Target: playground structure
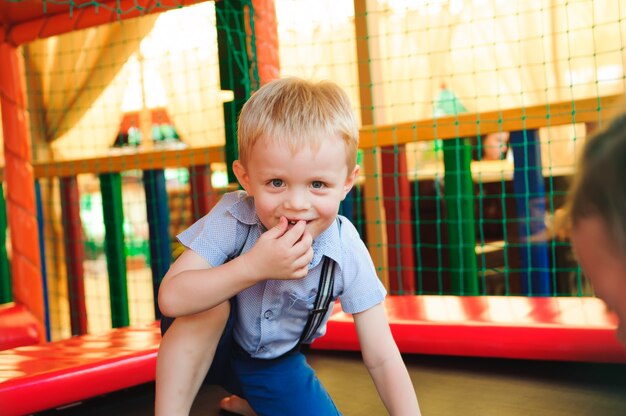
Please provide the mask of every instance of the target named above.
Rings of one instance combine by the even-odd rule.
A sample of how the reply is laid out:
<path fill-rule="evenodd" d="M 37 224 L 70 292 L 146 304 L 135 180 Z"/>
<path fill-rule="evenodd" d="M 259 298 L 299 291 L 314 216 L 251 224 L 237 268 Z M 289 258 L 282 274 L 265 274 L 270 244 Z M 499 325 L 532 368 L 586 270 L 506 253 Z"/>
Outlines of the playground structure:
<path fill-rule="evenodd" d="M 355 0 L 354 23 L 358 61 L 358 91 L 361 113 L 362 182 L 341 209 L 362 231 L 381 278 L 394 297 L 389 300 L 388 312 L 398 342 L 406 353 L 459 354 L 523 358 L 626 362 L 626 357 L 612 336 L 616 318 L 602 308 L 601 303 L 577 286 L 574 298 L 560 298 L 555 251 L 564 243 L 548 239 L 545 218 L 555 211 L 553 189 L 545 185 L 571 173 L 572 165 L 563 173 L 542 164 L 539 128 L 576 125 L 590 130 L 607 121 L 624 104 L 621 94 L 615 94 L 488 111 L 460 113 L 452 94 L 441 105 L 448 113 L 421 120 L 380 124 L 376 116 L 378 75 L 369 67 L 373 46 L 369 44 L 367 2 Z M 151 283 L 153 295 L 171 260 L 170 198 L 164 169 L 175 167 L 189 169 L 190 221 L 207 212 L 224 189 L 212 189 L 211 172 L 218 163 L 229 166 L 236 156 L 233 126 L 238 110 L 255 87 L 279 74 L 274 3 L 258 1 L 216 2 L 221 89 L 232 91 L 233 100 L 224 103 L 225 145 L 170 149 L 151 148 L 75 160 L 34 161 L 30 152 L 29 115 L 18 46 L 38 39 L 197 2 L 120 2 L 117 8 L 107 1 L 97 10 L 86 1 L 50 5 L 44 12 L 37 1 L 12 4 L 1 10 L 14 19 L 0 34 L 0 84 L 5 162 L 4 174 L 8 225 L 11 241 L 11 255 L 1 253 L 3 307 L 0 311 L 0 344 L 8 350 L 0 354 L 0 363 L 19 362 L 0 376 L 0 407 L 16 414 L 44 409 L 151 380 L 159 334 L 152 324 L 129 327 L 128 264 L 124 235 L 123 172 L 141 170 L 149 235 Z M 111 322 L 112 333 L 90 335 L 85 290 L 84 249 L 78 176 L 87 173 L 98 176 L 106 234 L 105 247 Z M 56 340 L 52 335 L 46 261 L 44 197 L 39 182 L 58 179 L 70 332 L 78 338 Z M 515 233 L 515 238 L 504 239 L 505 250 L 498 250 L 498 244 L 476 235 L 490 219 L 475 215 L 475 204 L 489 201 L 475 196 L 475 184 L 486 189 L 489 183 L 513 187 L 515 216 L 522 221 L 504 229 Z M 510 132 L 513 162 L 472 163 L 469 137 L 504 131 Z M 317 348 L 356 349 L 350 319 L 337 310 Z M 411 145 L 439 140 L 444 144 L 432 171 L 407 168 Z M 432 242 L 419 232 L 432 225 L 426 217 L 414 219 L 419 198 L 446 208 L 437 214 L 438 235 L 434 243 L 446 248 L 432 257 Z M 493 250 L 504 252 L 505 266 L 497 276 L 488 273 L 487 257 Z M 427 186 L 444 179 L 443 195 L 429 196 Z M 514 349 L 520 342 L 496 343 L 505 334 L 512 340 L 526 340 L 524 348 Z M 492 280 L 504 286 L 501 296 L 491 296 Z M 46 366 L 32 365 L 44 357 L 57 357 Z M 151 115 L 143 111 L 141 128 L 145 128 Z M 151 304 L 155 320 L 160 316 L 156 303 Z M 67 355 L 79 351 L 78 357 L 71 361 Z M 559 339 L 563 346 L 551 353 Z M 42 397 L 35 403 L 26 397 Z"/>

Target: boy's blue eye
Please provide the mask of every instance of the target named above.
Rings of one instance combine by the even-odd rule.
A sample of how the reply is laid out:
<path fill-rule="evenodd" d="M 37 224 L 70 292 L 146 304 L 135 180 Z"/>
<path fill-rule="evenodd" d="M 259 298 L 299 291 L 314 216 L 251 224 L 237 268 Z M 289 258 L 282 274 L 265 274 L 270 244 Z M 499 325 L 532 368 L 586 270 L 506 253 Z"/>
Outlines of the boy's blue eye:
<path fill-rule="evenodd" d="M 271 181 L 271 185 L 274 187 L 281 187 L 283 185 L 283 181 L 279 179 L 272 179 Z"/>
<path fill-rule="evenodd" d="M 324 183 L 320 181 L 313 181 L 311 186 L 316 189 L 320 189 L 324 187 Z"/>

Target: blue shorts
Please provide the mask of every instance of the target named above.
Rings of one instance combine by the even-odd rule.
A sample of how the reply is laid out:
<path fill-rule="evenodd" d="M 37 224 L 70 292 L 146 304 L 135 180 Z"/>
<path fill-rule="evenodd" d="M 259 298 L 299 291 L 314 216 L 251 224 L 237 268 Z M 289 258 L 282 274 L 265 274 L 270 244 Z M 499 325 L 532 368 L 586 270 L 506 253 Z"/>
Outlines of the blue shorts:
<path fill-rule="evenodd" d="M 231 312 L 226 326 L 218 345 L 214 360 L 205 380 L 205 384 L 214 384 L 220 386 L 232 394 L 245 398 L 259 416 L 291 415 L 304 416 L 341 415 L 331 398 L 298 348 L 274 359 L 254 359 L 233 340 L 233 324 L 236 317 L 235 298 L 231 302 Z M 161 322 L 162 334 L 166 331 L 173 320 L 164 317 Z"/>

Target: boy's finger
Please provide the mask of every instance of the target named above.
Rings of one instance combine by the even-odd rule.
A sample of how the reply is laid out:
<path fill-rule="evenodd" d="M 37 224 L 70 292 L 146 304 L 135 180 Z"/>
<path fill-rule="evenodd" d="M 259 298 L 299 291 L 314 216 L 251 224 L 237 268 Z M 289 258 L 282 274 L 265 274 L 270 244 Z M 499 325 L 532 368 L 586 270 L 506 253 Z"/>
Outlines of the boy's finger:
<path fill-rule="evenodd" d="M 305 230 L 302 236 L 301 237 L 300 242 L 301 242 L 310 247 L 312 244 L 313 240 L 311 235 L 308 230 L 305 229 Z"/>
<path fill-rule="evenodd" d="M 287 230 L 281 238 L 286 239 L 284 240 L 289 246 L 293 246 L 302 236 L 305 230 L 306 225 L 306 221 L 298 221 L 292 228 Z"/>
<path fill-rule="evenodd" d="M 308 250 L 312 250 L 312 238 L 309 232 L 305 230 L 299 241 L 296 242 L 293 246 L 294 252 L 298 255 L 304 255 Z"/>
<path fill-rule="evenodd" d="M 263 234 L 266 238 L 273 239 L 279 238 L 284 234 L 288 227 L 287 228 L 288 223 L 287 218 L 283 216 L 275 226 L 267 231 Z"/>

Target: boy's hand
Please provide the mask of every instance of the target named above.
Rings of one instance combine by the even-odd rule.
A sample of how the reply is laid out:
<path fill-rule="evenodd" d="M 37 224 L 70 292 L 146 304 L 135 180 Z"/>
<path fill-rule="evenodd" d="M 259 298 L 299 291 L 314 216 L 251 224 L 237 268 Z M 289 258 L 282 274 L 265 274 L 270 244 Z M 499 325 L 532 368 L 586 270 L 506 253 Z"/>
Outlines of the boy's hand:
<path fill-rule="evenodd" d="M 273 228 L 262 234 L 250 251 L 240 257 L 251 276 L 258 280 L 271 279 L 297 279 L 305 277 L 308 272 L 308 266 L 313 257 L 312 242 L 312 237 L 306 229 L 306 221 L 300 221 L 288 230 L 288 220 L 282 216 L 279 223 Z"/>

